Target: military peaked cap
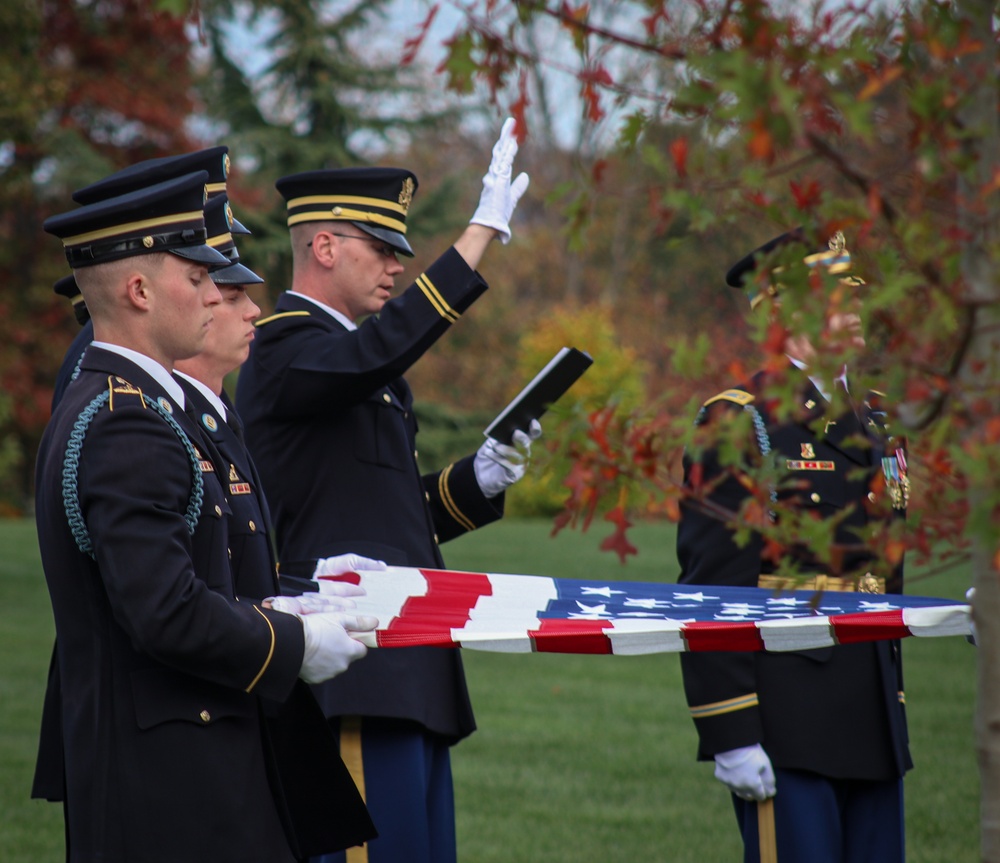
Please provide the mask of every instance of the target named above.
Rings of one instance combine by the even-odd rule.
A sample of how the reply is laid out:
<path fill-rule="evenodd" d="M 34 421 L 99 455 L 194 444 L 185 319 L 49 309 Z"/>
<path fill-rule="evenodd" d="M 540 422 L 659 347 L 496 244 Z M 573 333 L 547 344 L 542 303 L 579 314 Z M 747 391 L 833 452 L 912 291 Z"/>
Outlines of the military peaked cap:
<path fill-rule="evenodd" d="M 61 278 L 54 283 L 53 290 L 55 294 L 65 297 L 71 301 L 77 322 L 82 326 L 89 320 L 90 314 L 83 297 L 76 282 L 75 276 L 71 274 Z"/>
<path fill-rule="evenodd" d="M 151 185 L 180 177 L 193 172 L 207 171 L 206 191 L 210 198 L 227 192 L 227 180 L 230 168 L 230 159 L 227 146 L 220 145 L 185 154 L 151 159 L 136 163 L 74 192 L 71 198 L 78 203 L 85 205 L 120 195 L 144 185 Z M 251 234 L 246 227 L 234 220 L 232 234 Z"/>
<path fill-rule="evenodd" d="M 384 241 L 403 254 L 413 256 L 413 251 L 406 239 L 406 217 L 418 184 L 415 174 L 405 169 L 379 167 L 369 168 L 360 167 L 306 172 L 280 178 L 275 185 L 287 204 L 287 223 L 289 228 L 305 222 L 347 220 L 366 233 Z"/>
<path fill-rule="evenodd" d="M 230 261 L 229 265 L 212 271 L 211 278 L 217 284 L 256 284 L 263 283 L 264 279 L 242 264 L 232 233 L 233 218 L 228 198 L 224 193 L 210 199 L 205 206 L 205 216 L 207 235 L 207 245 L 223 254 Z"/>
<path fill-rule="evenodd" d="M 751 307 L 756 307 L 766 295 L 776 295 L 778 287 L 774 280 L 770 279 L 767 284 L 761 285 L 759 280 L 751 280 L 748 284 L 748 278 L 768 256 L 783 246 L 798 244 L 807 252 L 803 259 L 807 266 L 824 266 L 830 274 L 845 274 L 851 271 L 851 257 L 846 247 L 846 241 L 842 232 L 838 231 L 828 241 L 826 248 L 820 247 L 810 241 L 801 226 L 771 239 L 736 262 L 728 271 L 725 278 L 727 285 L 737 288 L 747 288 Z M 856 283 L 863 284 L 861 279 L 851 279 Z"/>
<path fill-rule="evenodd" d="M 212 268 L 229 265 L 230 261 L 221 253 L 208 246 L 204 215 L 206 173 L 202 171 L 151 186 L 133 189 L 127 193 L 48 218 L 43 225 L 45 231 L 61 238 L 68 263 L 75 269 L 150 253 L 169 252 Z"/>

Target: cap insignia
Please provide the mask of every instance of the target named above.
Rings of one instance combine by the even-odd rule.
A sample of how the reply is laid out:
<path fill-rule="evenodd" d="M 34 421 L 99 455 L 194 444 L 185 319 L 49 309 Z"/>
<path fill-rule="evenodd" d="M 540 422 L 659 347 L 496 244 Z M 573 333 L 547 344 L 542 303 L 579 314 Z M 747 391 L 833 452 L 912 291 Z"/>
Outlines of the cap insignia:
<path fill-rule="evenodd" d="M 402 207 L 404 212 L 408 212 L 409 207 L 412 201 L 414 190 L 414 184 L 411 177 L 407 177 L 404 181 L 399 195 L 398 202 Z"/>
<path fill-rule="evenodd" d="M 231 162 L 228 152 L 223 155 L 223 177 L 226 178 L 228 177 L 230 170 Z"/>
<path fill-rule="evenodd" d="M 837 254 L 844 252 L 846 248 L 846 240 L 843 232 L 838 230 L 830 239 L 828 243 L 829 249 Z"/>

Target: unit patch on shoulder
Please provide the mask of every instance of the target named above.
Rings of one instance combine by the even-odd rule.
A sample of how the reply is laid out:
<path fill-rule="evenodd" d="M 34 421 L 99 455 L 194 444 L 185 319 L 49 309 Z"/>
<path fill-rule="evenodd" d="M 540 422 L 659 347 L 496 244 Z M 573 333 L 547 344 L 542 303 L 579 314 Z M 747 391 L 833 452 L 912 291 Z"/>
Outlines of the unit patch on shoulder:
<path fill-rule="evenodd" d="M 142 391 L 129 382 L 120 377 L 114 376 L 108 376 L 108 393 L 109 391 L 108 406 L 109 410 L 113 411 L 115 406 L 114 404 L 115 396 L 137 396 L 140 404 L 144 410 L 146 406 Z"/>

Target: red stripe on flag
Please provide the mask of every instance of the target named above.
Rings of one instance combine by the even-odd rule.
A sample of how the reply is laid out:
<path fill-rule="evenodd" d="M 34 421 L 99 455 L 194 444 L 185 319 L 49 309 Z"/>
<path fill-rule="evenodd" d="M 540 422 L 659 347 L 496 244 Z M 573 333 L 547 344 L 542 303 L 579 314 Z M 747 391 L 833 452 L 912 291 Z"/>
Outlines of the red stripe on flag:
<path fill-rule="evenodd" d="M 451 645 L 451 630 L 463 628 L 469 619 L 469 613 L 481 596 L 492 596 L 492 586 L 488 576 L 484 574 L 422 569 L 421 573 L 426 581 L 426 594 L 422 596 L 411 596 L 404 603 L 398 616 L 392 619 L 380 635 L 379 644 L 383 643 L 382 636 L 398 633 L 410 638 L 416 633 L 424 634 L 426 641 L 409 641 L 408 644 Z"/>
<path fill-rule="evenodd" d="M 361 580 L 361 576 L 355 572 L 346 572 L 336 575 L 329 575 L 317 576 L 317 580 L 343 582 L 350 583 L 356 585 L 360 584 Z"/>
<path fill-rule="evenodd" d="M 903 609 L 888 611 L 868 612 L 838 615 L 831 618 L 834 637 L 837 643 L 844 644 L 871 641 L 896 639 L 909 636 L 910 632 L 903 621 Z"/>
<path fill-rule="evenodd" d="M 582 620 L 544 619 L 540 622 L 541 629 L 528 631 L 537 652 L 589 654 L 612 654 L 612 643 L 603 632 L 612 627 L 613 623 L 608 620 Z"/>
<path fill-rule="evenodd" d="M 412 631 L 390 631 L 380 630 L 376 631 L 376 638 L 378 647 L 408 647 L 419 646 L 442 647 L 459 647 L 459 644 L 451 639 L 449 630 L 431 633 L 424 627 L 415 626 Z"/>
<path fill-rule="evenodd" d="M 753 652 L 764 650 L 764 642 L 756 625 L 752 622 L 735 622 L 705 621 L 685 624 L 681 631 L 687 645 L 687 650 L 692 652 L 709 651 L 727 651 Z"/>

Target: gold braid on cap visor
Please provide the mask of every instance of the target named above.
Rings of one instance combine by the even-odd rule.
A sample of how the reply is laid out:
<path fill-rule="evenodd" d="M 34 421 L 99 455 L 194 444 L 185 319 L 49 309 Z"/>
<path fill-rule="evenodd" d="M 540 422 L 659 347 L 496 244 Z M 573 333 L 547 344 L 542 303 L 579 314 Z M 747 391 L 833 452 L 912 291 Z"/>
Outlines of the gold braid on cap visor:
<path fill-rule="evenodd" d="M 846 241 L 842 232 L 838 231 L 829 241 L 829 250 L 809 255 L 802 260 L 809 267 L 823 266 L 829 274 L 834 275 L 851 272 L 851 257 L 846 247 Z M 772 282 L 750 298 L 751 309 L 755 309 L 766 297 L 776 295 L 781 284 Z M 865 285 L 865 281 L 855 276 L 844 276 L 840 281 L 853 286 Z M 780 273 L 784 268 L 778 267 L 771 272 L 775 274 Z"/>

